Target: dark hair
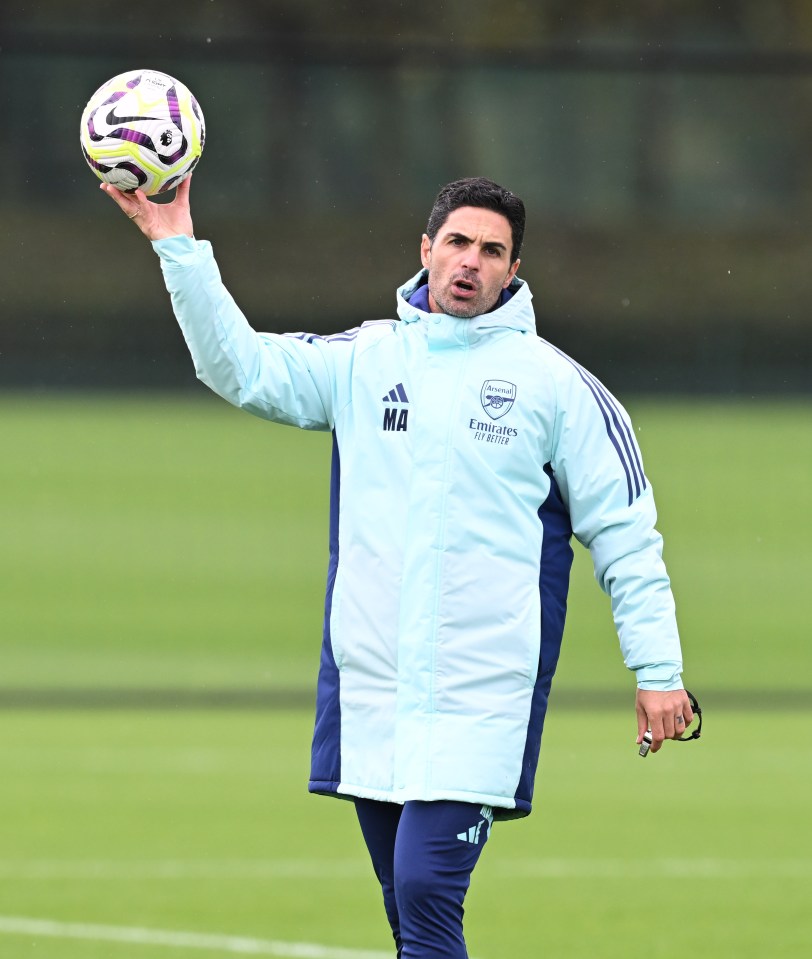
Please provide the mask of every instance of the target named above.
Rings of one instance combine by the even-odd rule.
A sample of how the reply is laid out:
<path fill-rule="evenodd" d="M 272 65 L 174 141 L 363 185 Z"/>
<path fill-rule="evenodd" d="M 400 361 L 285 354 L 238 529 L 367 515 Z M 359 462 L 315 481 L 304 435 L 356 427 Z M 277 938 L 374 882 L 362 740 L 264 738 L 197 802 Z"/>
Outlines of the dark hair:
<path fill-rule="evenodd" d="M 523 240 L 525 224 L 525 209 L 523 201 L 514 194 L 483 176 L 458 180 L 445 185 L 438 194 L 431 211 L 426 229 L 426 233 L 432 243 L 449 216 L 456 209 L 467 206 L 490 209 L 506 217 L 511 227 L 512 240 L 511 263 L 519 257 Z"/>

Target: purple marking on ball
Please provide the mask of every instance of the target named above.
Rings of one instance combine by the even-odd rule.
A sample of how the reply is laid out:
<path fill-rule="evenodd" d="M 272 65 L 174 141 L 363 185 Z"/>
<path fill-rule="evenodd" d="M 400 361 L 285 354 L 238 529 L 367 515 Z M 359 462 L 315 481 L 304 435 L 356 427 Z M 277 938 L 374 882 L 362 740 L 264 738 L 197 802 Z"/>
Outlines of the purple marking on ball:
<path fill-rule="evenodd" d="M 103 135 L 96 132 L 95 125 L 93 121 L 97 110 L 94 110 L 88 119 L 88 123 L 87 126 L 89 135 L 92 140 L 97 141 L 103 139 Z"/>
<path fill-rule="evenodd" d="M 166 97 L 170 117 L 173 123 L 181 130 L 181 112 L 179 108 L 177 93 L 175 86 L 171 86 L 167 92 Z"/>
<path fill-rule="evenodd" d="M 102 106 L 111 104 L 116 102 L 126 95 L 126 91 L 116 91 L 106 100 L 98 107 L 94 111 L 94 113 L 98 111 Z"/>
<path fill-rule="evenodd" d="M 108 138 L 116 138 L 135 143 L 152 151 L 157 153 L 153 140 L 147 135 L 138 131 L 127 128 L 119 128 L 112 131 L 108 134 Z"/>
<path fill-rule="evenodd" d="M 82 150 L 87 163 L 92 167 L 102 172 L 106 172 L 113 168 L 108 165 L 101 164 L 90 156 L 84 146 L 82 144 Z"/>
<path fill-rule="evenodd" d="M 115 165 L 114 169 L 123 169 L 128 171 L 136 177 L 139 186 L 142 186 L 147 180 L 147 175 L 137 166 L 129 161 L 123 161 Z"/>
<path fill-rule="evenodd" d="M 158 193 L 163 193 L 173 188 L 176 182 L 184 177 L 183 173 L 170 178 L 162 185 L 158 191 Z"/>
<path fill-rule="evenodd" d="M 162 163 L 168 165 L 176 162 L 183 158 L 187 151 L 188 145 L 185 135 L 182 139 L 180 148 L 171 155 L 157 153 L 158 157 Z"/>

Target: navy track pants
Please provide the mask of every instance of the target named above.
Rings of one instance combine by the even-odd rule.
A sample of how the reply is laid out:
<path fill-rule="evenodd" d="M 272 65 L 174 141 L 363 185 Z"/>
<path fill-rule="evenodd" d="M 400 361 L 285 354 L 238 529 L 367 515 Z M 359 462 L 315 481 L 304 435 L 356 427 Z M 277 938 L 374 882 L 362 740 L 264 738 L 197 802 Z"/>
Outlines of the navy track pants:
<path fill-rule="evenodd" d="M 471 874 L 490 833 L 493 812 L 490 807 L 451 801 L 420 802 L 411 800 L 403 805 L 356 798 L 355 805 L 362 832 L 371 857 L 375 873 L 382 886 L 385 909 L 401 959 L 467 959 L 463 930 L 463 902 L 469 886 Z"/>

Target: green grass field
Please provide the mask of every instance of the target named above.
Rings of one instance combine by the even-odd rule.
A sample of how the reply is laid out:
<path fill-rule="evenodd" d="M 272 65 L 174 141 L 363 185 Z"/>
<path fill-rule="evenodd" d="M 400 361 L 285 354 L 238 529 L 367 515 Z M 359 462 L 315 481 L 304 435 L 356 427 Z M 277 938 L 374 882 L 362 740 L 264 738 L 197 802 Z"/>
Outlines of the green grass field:
<path fill-rule="evenodd" d="M 349 804 L 305 794 L 310 716 L 303 712 L 192 712 L 4 714 L 0 796 L 0 957 L 145 959 L 194 951 L 7 932 L 3 920 L 9 916 L 157 931 L 180 931 L 386 952 L 389 941 L 376 886 Z M 669 957 L 678 954 L 747 959 L 808 956 L 812 941 L 809 809 L 812 802 L 812 721 L 808 715 L 767 715 L 730 711 L 707 717 L 707 738 L 700 745 L 666 745 L 663 753 L 642 762 L 636 755 L 629 717 L 617 710 L 602 716 L 550 712 L 535 812 L 527 821 L 497 824 L 474 879 L 467 908 L 469 952 L 480 959 L 538 955 L 558 959 Z M 294 949 L 269 954 L 300 956 Z"/>
<path fill-rule="evenodd" d="M 468 948 L 475 959 L 705 956 L 709 959 L 805 956 L 812 952 L 812 829 L 812 704 L 809 579 L 812 572 L 812 420 L 808 403 L 753 401 L 731 403 L 629 401 L 658 501 L 686 651 L 686 680 L 706 707 L 706 734 L 700 744 L 672 745 L 643 762 L 636 755 L 631 683 L 617 651 L 607 601 L 592 580 L 587 555 L 577 549 L 569 626 L 544 742 L 534 816 L 496 827 L 468 897 Z M 328 437 L 270 427 L 209 397 L 9 396 L 0 398 L 5 453 L 0 462 L 0 703 L 27 690 L 129 688 L 312 689 L 318 657 L 326 551 Z M 348 804 L 306 795 L 311 714 L 305 710 L 6 710 L 0 711 L 0 958 L 77 959 L 252 954 L 321 959 L 372 959 L 392 954 L 378 891 Z M 566 692 L 620 694 L 625 688 L 631 708 L 575 711 Z"/>

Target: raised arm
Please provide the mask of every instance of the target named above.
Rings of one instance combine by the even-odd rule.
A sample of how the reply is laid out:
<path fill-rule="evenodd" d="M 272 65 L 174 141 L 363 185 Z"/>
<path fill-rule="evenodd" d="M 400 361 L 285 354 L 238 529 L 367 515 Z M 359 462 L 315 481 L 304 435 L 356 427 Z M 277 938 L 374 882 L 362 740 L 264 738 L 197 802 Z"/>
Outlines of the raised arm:
<path fill-rule="evenodd" d="M 190 177 L 178 185 L 175 198 L 169 203 L 154 203 L 142 191 L 127 194 L 104 182 L 101 187 L 149 241 L 158 255 L 175 314 L 193 358 L 198 378 L 230 403 L 263 418 L 306 429 L 329 430 L 334 424 L 337 384 L 352 344 L 332 348 L 319 337 L 293 337 L 255 332 L 222 282 L 209 242 L 194 239 L 190 203 Z"/>

